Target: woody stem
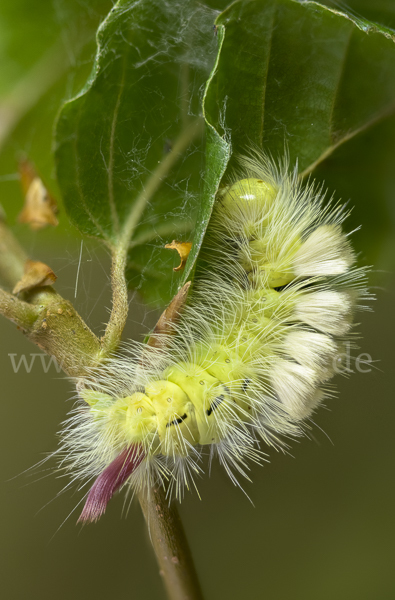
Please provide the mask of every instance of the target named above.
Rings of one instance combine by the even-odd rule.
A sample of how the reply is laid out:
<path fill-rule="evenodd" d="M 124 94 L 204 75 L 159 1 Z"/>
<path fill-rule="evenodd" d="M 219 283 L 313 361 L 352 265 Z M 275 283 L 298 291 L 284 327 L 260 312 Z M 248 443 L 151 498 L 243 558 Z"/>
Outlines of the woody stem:
<path fill-rule="evenodd" d="M 148 528 L 151 540 L 169 600 L 202 600 L 203 598 L 199 582 L 183 527 L 177 510 L 166 498 L 165 492 L 160 485 L 150 490 L 149 497 L 140 492 L 139 500 Z"/>

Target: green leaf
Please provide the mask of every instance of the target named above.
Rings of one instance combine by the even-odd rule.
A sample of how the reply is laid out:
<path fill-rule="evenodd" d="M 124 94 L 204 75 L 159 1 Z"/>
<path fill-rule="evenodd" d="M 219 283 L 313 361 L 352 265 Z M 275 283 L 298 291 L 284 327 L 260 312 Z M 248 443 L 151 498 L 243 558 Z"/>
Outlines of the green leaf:
<path fill-rule="evenodd" d="M 201 98 L 216 52 L 216 41 L 212 30 L 216 12 L 193 1 L 164 3 L 159 0 L 135 2 L 120 0 L 109 14 L 98 31 L 96 61 L 90 78 L 82 92 L 63 106 L 57 123 L 56 138 L 57 176 L 68 215 L 81 232 L 102 239 L 110 248 L 130 242 L 130 270 L 128 274 L 132 286 L 140 290 L 150 300 L 168 301 L 181 281 L 181 275 L 173 273 L 170 265 L 176 265 L 177 258 L 162 246 L 173 239 L 190 239 L 197 210 L 202 201 L 201 172 L 203 168 Z M 211 203 L 216 190 L 210 196 Z"/>
<path fill-rule="evenodd" d="M 286 142 L 292 159 L 298 158 L 301 171 L 310 171 L 339 145 L 395 110 L 395 43 L 386 30 L 333 11 L 314 2 L 294 2 L 290 0 L 267 0 L 263 2 L 237 1 L 218 17 L 217 25 L 224 28 L 224 39 L 218 68 L 209 90 L 206 109 L 209 118 L 217 130 L 224 133 L 226 128 L 231 132 L 232 146 L 235 152 L 245 151 L 252 143 L 265 148 L 276 154 L 282 154 Z"/>
<path fill-rule="evenodd" d="M 191 1 L 168 3 L 145 0 L 136 4 L 125 0 L 118 2 L 99 30 L 97 58 L 91 77 L 82 92 L 63 106 L 56 130 L 57 175 L 69 216 L 83 233 L 100 238 L 113 247 L 130 235 L 129 278 L 131 287 L 140 291 L 148 301 L 166 303 L 180 285 L 191 278 L 211 213 L 214 197 L 224 172 L 237 166 L 236 156 L 254 145 L 281 157 L 287 147 L 292 162 L 306 175 L 315 170 L 328 181 L 329 185 L 356 202 L 355 225 L 367 219 L 367 189 L 377 191 L 371 232 L 360 246 L 367 261 L 381 254 L 377 248 L 384 221 L 390 231 L 387 184 L 378 185 L 374 175 L 369 184 L 361 187 L 361 175 L 356 168 L 344 176 L 339 161 L 345 166 L 351 151 L 363 161 L 363 142 L 381 123 L 390 120 L 395 108 L 395 48 L 393 30 L 315 3 L 289 0 L 243 0 L 234 2 L 217 17 L 218 36 L 211 34 L 215 11 Z M 193 247 L 183 275 L 173 272 L 179 257 L 162 247 L 173 239 L 193 240 Z M 202 102 L 206 133 L 206 165 L 203 161 L 201 139 L 195 136 L 188 147 L 188 127 L 200 117 Z M 158 173 L 184 135 L 180 159 Z M 381 149 L 370 152 L 370 171 L 373 175 L 383 156 Z M 387 147 L 393 142 L 392 129 L 388 128 Z"/>
<path fill-rule="evenodd" d="M 275 157 L 283 156 L 285 147 L 290 151 L 291 165 L 298 161 L 300 171 L 306 176 L 344 146 L 343 158 L 355 149 L 366 134 L 395 113 L 395 31 L 321 5 L 315 2 L 298 2 L 290 0 L 275 0 L 255 1 L 241 0 L 233 3 L 217 18 L 216 23 L 223 36 L 216 72 L 212 78 L 206 96 L 206 117 L 218 133 L 231 141 L 233 154 L 228 169 L 237 166 L 236 156 L 247 151 L 253 145 L 268 151 Z M 350 193 L 355 202 L 359 202 L 359 191 L 364 172 L 354 169 L 346 189 L 339 178 L 329 176 L 330 184 Z M 379 242 L 380 225 L 388 216 L 385 199 L 376 194 L 375 201 L 376 242 Z M 383 155 L 379 140 L 370 157 L 376 167 L 380 167 Z M 377 169 L 374 183 L 368 187 L 379 192 Z M 372 255 L 367 250 L 368 260 Z"/>

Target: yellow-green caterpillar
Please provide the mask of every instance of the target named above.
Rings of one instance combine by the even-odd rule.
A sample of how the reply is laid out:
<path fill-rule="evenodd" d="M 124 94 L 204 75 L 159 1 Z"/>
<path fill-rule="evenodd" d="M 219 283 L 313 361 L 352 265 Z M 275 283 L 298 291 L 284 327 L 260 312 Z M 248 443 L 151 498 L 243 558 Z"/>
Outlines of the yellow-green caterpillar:
<path fill-rule="evenodd" d="M 84 477 L 97 477 L 89 494 L 80 519 L 84 521 L 99 518 L 115 490 L 127 482 L 133 489 L 161 484 L 181 498 L 184 486 L 190 487 L 196 474 L 202 470 L 201 459 L 206 448 L 216 455 L 234 481 L 238 473 L 244 475 L 248 460 L 261 460 L 257 438 L 275 447 L 285 446 L 284 439 L 302 435 L 313 412 L 329 393 L 328 382 L 336 371 L 338 353 L 351 329 L 353 312 L 360 298 L 365 297 L 365 270 L 353 267 L 355 255 L 341 226 L 347 214 L 341 205 L 324 201 L 324 192 L 312 184 L 304 186 L 299 182 L 297 169 L 290 173 L 286 159 L 279 166 L 266 156 L 252 155 L 242 160 L 242 177 L 228 184 L 218 195 L 206 240 L 201 269 L 193 292 L 175 332 L 158 350 L 135 344 L 126 357 L 112 359 L 99 371 L 78 386 L 82 402 L 66 428 L 64 446 L 72 469 Z"/>

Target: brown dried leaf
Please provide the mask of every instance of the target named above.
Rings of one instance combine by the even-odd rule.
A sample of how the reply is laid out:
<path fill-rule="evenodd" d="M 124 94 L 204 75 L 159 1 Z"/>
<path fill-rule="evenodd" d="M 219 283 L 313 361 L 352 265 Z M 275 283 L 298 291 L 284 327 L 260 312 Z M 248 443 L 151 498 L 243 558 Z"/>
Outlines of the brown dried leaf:
<path fill-rule="evenodd" d="M 26 160 L 22 160 L 19 164 L 19 169 L 22 187 L 25 197 L 25 204 L 19 216 L 19 222 L 29 224 L 30 228 L 34 230 L 38 230 L 48 225 L 57 226 L 58 221 L 55 215 L 58 211 L 57 205 L 55 200 L 50 194 L 30 162 Z"/>
<path fill-rule="evenodd" d="M 51 285 L 56 281 L 57 277 L 51 269 L 44 263 L 37 261 L 27 260 L 25 264 L 25 271 L 23 276 L 13 289 L 13 294 L 17 294 L 21 292 L 27 291 L 37 287 L 42 287 Z"/>
<path fill-rule="evenodd" d="M 188 242 L 180 242 L 173 240 L 170 244 L 166 244 L 165 247 L 167 249 L 174 249 L 178 252 L 181 259 L 181 262 L 179 266 L 174 268 L 173 271 L 178 271 L 182 270 L 185 266 L 186 262 L 192 246 L 192 243 Z"/>
<path fill-rule="evenodd" d="M 170 304 L 164 311 L 158 321 L 147 343 L 148 346 L 157 348 L 162 346 L 166 343 L 164 335 L 169 335 L 173 332 L 174 326 L 178 321 L 180 317 L 182 309 L 185 304 L 191 283 L 192 282 L 187 282 L 174 297 Z"/>

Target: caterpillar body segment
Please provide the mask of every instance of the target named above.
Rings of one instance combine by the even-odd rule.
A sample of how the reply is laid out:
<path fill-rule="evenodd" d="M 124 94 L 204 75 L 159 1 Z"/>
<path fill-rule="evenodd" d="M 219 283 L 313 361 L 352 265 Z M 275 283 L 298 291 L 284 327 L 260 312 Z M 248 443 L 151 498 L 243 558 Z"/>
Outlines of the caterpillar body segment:
<path fill-rule="evenodd" d="M 92 488 L 82 516 L 82 520 L 94 520 L 100 516 L 113 492 L 127 481 L 133 490 L 162 484 L 179 497 L 202 471 L 201 457 L 208 448 L 212 457 L 216 455 L 234 481 L 234 472 L 246 475 L 249 460 L 261 461 L 263 456 L 257 444 L 259 438 L 275 448 L 285 447 L 287 438 L 301 436 L 308 427 L 312 413 L 330 392 L 328 382 L 339 368 L 339 353 L 352 327 L 353 314 L 360 299 L 366 297 L 364 270 L 353 267 L 355 256 L 341 225 L 347 215 L 343 207 L 332 202 L 324 203 L 325 193 L 311 184 L 304 187 L 299 183 L 297 171 L 289 172 L 286 159 L 278 166 L 267 156 L 242 158 L 243 176 L 232 182 L 219 193 L 205 243 L 202 263 L 209 266 L 198 277 L 194 291 L 173 336 L 165 336 L 160 349 L 144 348 L 144 367 L 140 361 L 141 349 L 137 344 L 130 348 L 129 355 L 112 359 L 83 383 L 80 390 L 82 402 L 64 436 L 64 446 L 71 467 L 84 476 L 96 476 L 106 481 L 106 502 L 98 503 L 96 483 Z"/>

